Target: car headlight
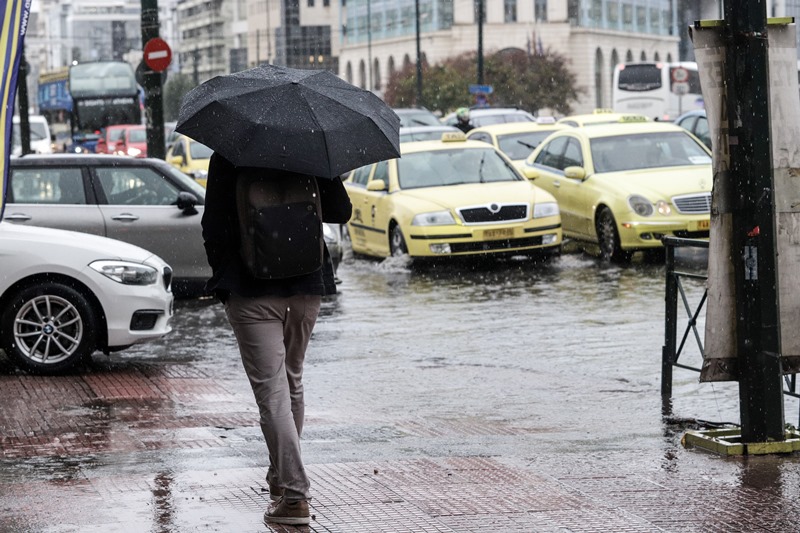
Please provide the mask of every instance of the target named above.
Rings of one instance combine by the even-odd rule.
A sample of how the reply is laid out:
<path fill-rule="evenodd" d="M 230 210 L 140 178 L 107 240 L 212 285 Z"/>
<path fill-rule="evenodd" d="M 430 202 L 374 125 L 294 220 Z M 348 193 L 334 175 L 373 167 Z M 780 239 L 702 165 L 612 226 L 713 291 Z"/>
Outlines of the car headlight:
<path fill-rule="evenodd" d="M 667 216 L 671 214 L 671 207 L 668 202 L 663 200 L 659 200 L 656 204 L 656 209 L 659 214 Z"/>
<path fill-rule="evenodd" d="M 90 267 L 101 274 L 117 282 L 127 285 L 151 285 L 156 283 L 158 279 L 158 271 L 154 268 L 147 265 L 115 260 L 100 260 L 90 263 Z"/>
<path fill-rule="evenodd" d="M 139 156 L 142 152 L 141 150 L 135 147 L 129 147 L 127 150 L 127 155 L 134 157 L 135 157 Z"/>
<path fill-rule="evenodd" d="M 646 198 L 640 195 L 633 195 L 628 198 L 628 203 L 631 208 L 637 215 L 646 217 L 651 216 L 654 212 L 654 208 L 652 203 Z"/>
<path fill-rule="evenodd" d="M 207 170 L 197 169 L 199 170 L 195 170 L 191 173 L 195 180 L 196 179 L 206 179 L 208 174 Z"/>
<path fill-rule="evenodd" d="M 453 225 L 456 223 L 454 218 L 450 212 L 445 210 L 446 211 L 441 211 L 426 213 L 422 213 L 415 216 L 412 221 L 412 225 L 417 226 Z"/>
<path fill-rule="evenodd" d="M 559 208 L 557 203 L 553 202 L 534 203 L 533 212 L 533 218 L 540 218 L 544 217 L 555 216 L 559 214 Z"/>

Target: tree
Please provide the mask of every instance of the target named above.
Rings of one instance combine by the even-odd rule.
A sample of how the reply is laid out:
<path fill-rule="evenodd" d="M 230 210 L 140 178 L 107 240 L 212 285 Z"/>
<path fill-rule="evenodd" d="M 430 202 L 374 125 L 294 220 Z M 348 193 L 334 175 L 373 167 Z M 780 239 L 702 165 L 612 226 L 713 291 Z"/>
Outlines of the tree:
<path fill-rule="evenodd" d="M 572 102 L 577 101 L 580 91 L 576 86 L 576 76 L 567 69 L 567 62 L 564 57 L 548 49 L 542 54 L 530 55 L 521 50 L 514 49 L 493 53 L 484 60 L 484 81 L 493 87 L 494 91 L 489 97 L 490 103 L 496 106 L 515 106 L 534 112 L 543 108 L 549 108 L 560 114 L 570 114 Z M 416 69 L 414 64 L 408 64 L 390 76 L 384 96 L 385 101 L 393 107 L 423 106 L 444 114 L 458 107 L 471 105 L 475 96 L 469 94 L 469 85 L 476 83 L 477 56 L 475 52 L 468 52 L 433 66 L 423 64 L 423 93 L 421 102 L 416 102 Z"/>
<path fill-rule="evenodd" d="M 188 75 L 180 73 L 171 74 L 164 87 L 163 101 L 164 107 L 164 121 L 176 121 L 183 97 L 195 86 L 192 77 Z"/>

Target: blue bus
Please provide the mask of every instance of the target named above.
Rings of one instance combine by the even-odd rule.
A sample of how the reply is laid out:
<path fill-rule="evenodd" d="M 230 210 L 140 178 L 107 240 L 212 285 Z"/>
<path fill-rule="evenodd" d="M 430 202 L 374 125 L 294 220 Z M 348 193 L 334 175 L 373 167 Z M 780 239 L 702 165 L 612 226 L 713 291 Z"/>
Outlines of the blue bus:
<path fill-rule="evenodd" d="M 71 116 L 71 127 L 74 151 L 78 152 L 83 151 L 94 152 L 101 130 L 110 125 L 121 124 L 140 124 L 142 115 L 140 93 L 133 68 L 129 63 L 122 61 L 101 61 L 75 64 L 69 68 L 68 89 L 72 103 Z"/>

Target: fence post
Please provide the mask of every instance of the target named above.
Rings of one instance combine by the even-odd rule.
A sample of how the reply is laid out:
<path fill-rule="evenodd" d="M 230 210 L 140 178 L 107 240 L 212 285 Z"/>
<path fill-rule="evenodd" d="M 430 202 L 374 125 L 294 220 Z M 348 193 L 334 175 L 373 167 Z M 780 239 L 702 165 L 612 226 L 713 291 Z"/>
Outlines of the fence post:
<path fill-rule="evenodd" d="M 675 248 L 668 238 L 664 240 L 666 254 L 665 260 L 666 272 L 665 305 L 665 340 L 662 349 L 662 370 L 661 389 L 662 401 L 671 398 L 672 392 L 673 365 L 675 361 L 677 326 L 677 299 L 678 295 L 677 280 L 674 272 L 675 268 Z"/>

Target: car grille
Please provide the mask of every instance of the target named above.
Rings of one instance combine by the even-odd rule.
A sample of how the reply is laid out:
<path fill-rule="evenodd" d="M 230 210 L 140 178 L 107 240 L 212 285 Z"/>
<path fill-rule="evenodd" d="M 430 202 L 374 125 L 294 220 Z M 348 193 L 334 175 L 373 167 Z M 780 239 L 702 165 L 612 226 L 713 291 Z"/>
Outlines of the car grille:
<path fill-rule="evenodd" d="M 450 243 L 451 253 L 476 252 L 528 247 L 535 246 L 540 246 L 542 243 L 542 236 L 514 239 L 497 240 L 478 242 Z"/>
<path fill-rule="evenodd" d="M 528 219 L 529 204 L 511 204 L 505 205 L 493 203 L 482 206 L 469 207 L 457 209 L 464 224 L 471 224 L 516 221 L 522 221 Z"/>
<path fill-rule="evenodd" d="M 701 194 L 697 194 L 673 197 L 672 201 L 679 213 L 684 214 L 703 214 L 710 213 L 711 207 L 711 193 L 705 193 Z"/>

